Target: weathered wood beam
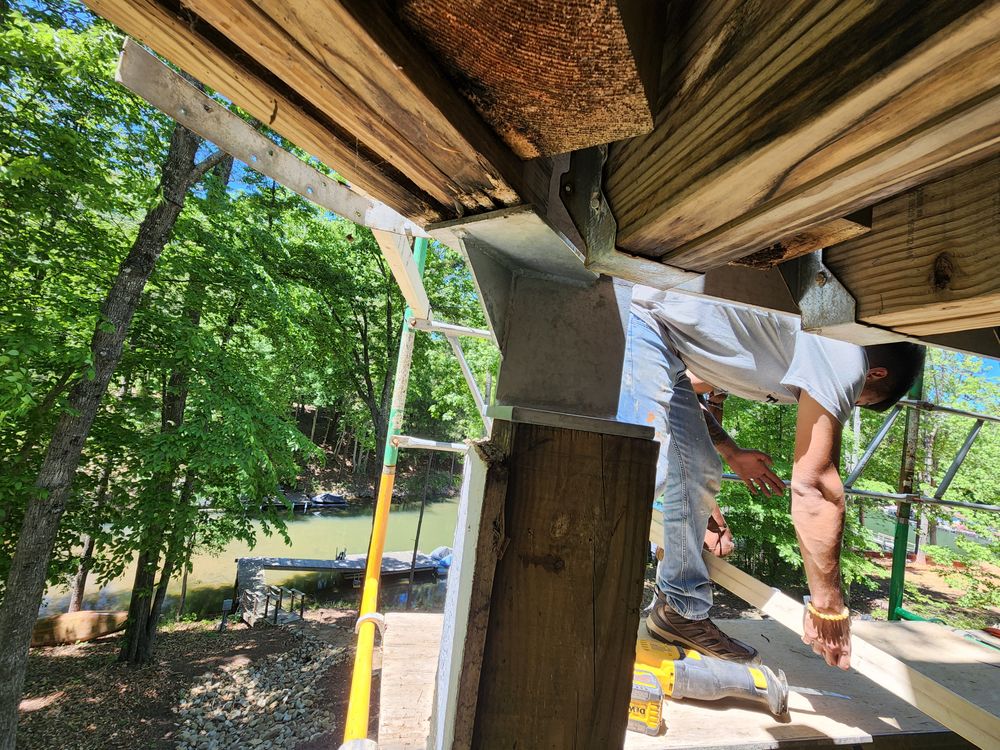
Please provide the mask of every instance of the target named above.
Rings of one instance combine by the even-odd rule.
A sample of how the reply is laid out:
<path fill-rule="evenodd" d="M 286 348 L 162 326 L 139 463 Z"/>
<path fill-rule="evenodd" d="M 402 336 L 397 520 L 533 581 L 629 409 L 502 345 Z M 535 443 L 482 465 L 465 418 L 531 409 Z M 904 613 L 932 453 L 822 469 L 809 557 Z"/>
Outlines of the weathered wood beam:
<path fill-rule="evenodd" d="M 521 170 L 518 160 L 483 126 L 478 129 L 479 140 L 489 145 L 492 157 L 505 159 L 506 175 L 495 167 L 451 125 L 449 118 L 476 118 L 469 105 L 441 81 L 436 92 L 454 112 L 442 112 L 413 82 L 407 72 L 432 65 L 428 55 L 411 45 L 404 50 L 411 59 L 391 59 L 342 4 L 315 2 L 292 3 L 280 0 L 181 0 L 183 4 L 220 32 L 350 134 L 399 169 L 448 212 L 484 211 L 518 202 L 517 193 L 507 184 L 512 172 Z M 373 3 L 365 10 L 388 32 L 392 24 L 381 4 Z M 392 39 L 398 43 L 403 32 L 398 30 Z"/>
<path fill-rule="evenodd" d="M 995 0 L 958 0 L 947 3 L 914 3 L 903 0 L 795 0 L 783 3 L 740 3 L 719 0 L 695 4 L 687 28 L 680 33 L 681 52 L 671 96 L 652 133 L 612 146 L 604 189 L 618 224 L 618 248 L 692 270 L 706 270 L 737 258 L 1000 151 L 1000 3 Z"/>
<path fill-rule="evenodd" d="M 852 639 L 852 668 L 869 679 L 981 748 L 1000 746 L 1000 718 L 936 682 L 899 659 L 854 635 Z M 704 556 L 713 580 L 796 633 L 802 634 L 803 606 L 775 588 L 770 587 L 730 564 L 706 552 Z"/>
<path fill-rule="evenodd" d="M 819 250 L 864 234 L 870 231 L 872 223 L 872 211 L 870 207 L 845 217 L 839 218 L 819 224 L 784 238 L 769 247 L 733 261 L 733 264 L 759 269 L 767 269 L 814 251 Z"/>
<path fill-rule="evenodd" d="M 258 172 L 273 179 L 307 199 L 340 216 L 371 229 L 416 236 L 428 236 L 422 229 L 385 205 L 355 192 L 334 178 L 317 170 L 265 136 L 233 112 L 194 86 L 131 38 L 127 38 L 121 54 L 116 72 L 116 81 L 143 98 L 159 110 Z"/>
<path fill-rule="evenodd" d="M 487 613 L 483 643 L 480 663 L 474 663 L 474 650 L 466 646 L 466 664 L 480 673 L 472 730 L 472 747 L 606 748 L 620 746 L 625 731 L 649 524 L 658 447 L 654 440 L 532 424 L 508 425 L 497 419 L 495 429 L 510 429 L 509 447 L 504 452 L 505 471 L 486 481 L 487 496 L 494 482 L 503 489 L 502 505 L 482 520 L 480 541 L 488 546 L 476 566 L 495 565 Z"/>
<path fill-rule="evenodd" d="M 431 311 L 430 303 L 421 278 L 421 274 L 412 253 L 410 242 L 405 236 L 376 229 L 373 234 L 407 304 L 418 319 L 427 319 Z"/>
<path fill-rule="evenodd" d="M 857 320 L 916 336 L 924 336 L 1000 326 L 1000 158 L 994 158 L 952 176 L 933 182 L 874 206 L 872 232 L 825 250 L 824 261 L 857 301 Z"/>
<path fill-rule="evenodd" d="M 260 66 L 249 60 L 210 27 L 187 13 L 153 0 L 85 0 L 88 7 L 213 89 L 219 92 L 303 150 L 317 158 L 374 197 L 421 225 L 444 218 L 440 207 L 432 205 L 428 196 L 393 166 L 342 131 L 325 115 L 301 100 Z"/>

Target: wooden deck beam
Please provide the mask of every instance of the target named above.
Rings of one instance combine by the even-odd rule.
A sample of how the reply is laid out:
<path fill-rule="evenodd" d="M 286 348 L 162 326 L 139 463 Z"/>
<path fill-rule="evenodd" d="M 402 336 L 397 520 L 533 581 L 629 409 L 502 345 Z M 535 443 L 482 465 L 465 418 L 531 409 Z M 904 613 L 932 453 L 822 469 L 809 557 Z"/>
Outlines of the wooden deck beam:
<path fill-rule="evenodd" d="M 719 0 L 693 4 L 690 18 L 673 43 L 681 45 L 670 94 L 651 134 L 612 145 L 604 189 L 618 224 L 619 249 L 692 270 L 707 270 L 774 244 L 785 237 L 849 213 L 1000 151 L 1000 2 L 972 0 L 916 4 L 902 0 L 796 0 L 784 3 L 747 3 Z"/>
<path fill-rule="evenodd" d="M 432 60 L 419 46 L 407 42 L 406 32 L 381 3 L 366 2 L 356 18 L 342 2 L 267 0 L 182 0 L 183 5 L 205 20 L 345 130 L 403 172 L 450 214 L 499 208 L 519 202 L 517 194 L 508 183 L 513 173 L 520 172 L 520 163 L 483 124 L 476 131 L 476 144 L 469 141 L 451 122 L 475 123 L 479 120 L 469 105 L 442 79 L 429 97 L 413 80 L 419 76 L 425 84 L 432 80 Z M 379 28 L 392 47 L 384 50 L 367 31 L 367 24 Z M 489 159 L 505 162 L 499 170 Z"/>
<path fill-rule="evenodd" d="M 911 335 L 924 336 L 1000 326 L 1000 157 L 875 205 L 871 232 L 825 250 L 824 261 L 857 301 L 857 320 Z"/>

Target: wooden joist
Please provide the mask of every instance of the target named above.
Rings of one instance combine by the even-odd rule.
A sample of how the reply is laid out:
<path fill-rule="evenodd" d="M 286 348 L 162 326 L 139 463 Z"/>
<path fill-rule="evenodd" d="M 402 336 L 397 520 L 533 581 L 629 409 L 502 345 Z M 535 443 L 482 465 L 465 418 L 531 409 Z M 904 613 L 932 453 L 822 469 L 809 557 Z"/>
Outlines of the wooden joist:
<path fill-rule="evenodd" d="M 734 264 L 759 269 L 767 269 L 801 256 L 848 240 L 866 233 L 872 228 L 872 209 L 869 207 L 853 214 L 814 226 L 785 238 L 769 247 L 731 262 Z"/>
<path fill-rule="evenodd" d="M 618 248 L 691 270 L 706 270 L 767 247 L 788 236 L 886 198 L 1000 151 L 1000 3 L 995 0 L 958 0 L 946 3 L 914 3 L 903 0 L 796 0 L 780 3 L 715 1 L 691 4 L 691 15 L 673 43 L 680 45 L 667 102 L 651 134 L 613 145 L 609 157 L 605 191 L 618 224 Z"/>
<path fill-rule="evenodd" d="M 852 637 L 852 668 L 971 742 L 982 748 L 1000 747 L 1000 718 L 936 682 L 907 664 L 864 640 L 856 634 Z M 803 606 L 778 590 L 768 586 L 732 565 L 706 552 L 704 556 L 713 580 L 796 633 L 802 634 Z"/>
<path fill-rule="evenodd" d="M 440 100 L 446 100 L 450 111 L 445 113 L 413 83 L 409 73 L 430 65 L 432 61 L 414 45 L 399 50 L 409 57 L 397 60 L 389 56 L 368 34 L 365 27 L 340 2 L 265 0 L 182 0 L 182 4 L 205 20 L 355 138 L 394 165 L 443 208 L 445 215 L 498 208 L 517 202 L 517 195 L 500 172 L 449 121 L 476 118 L 469 106 L 442 81 L 435 92 Z M 396 29 L 380 3 L 364 3 L 360 10 L 366 24 L 377 24 L 384 30 Z M 488 143 L 493 157 L 507 155 L 507 172 L 521 169 L 516 160 L 483 125 L 477 134 L 480 142 Z M 405 40 L 402 30 L 392 39 Z"/>
<path fill-rule="evenodd" d="M 920 187 L 874 206 L 872 232 L 826 250 L 824 261 L 857 300 L 857 318 L 864 322 L 918 336 L 1000 326 L 1000 158 L 995 158 L 947 178 Z"/>
<path fill-rule="evenodd" d="M 324 114 L 310 107 L 260 66 L 249 60 L 206 24 L 187 14 L 152 0 L 85 0 L 88 7 L 213 89 L 225 95 L 253 116 L 375 197 L 421 225 L 442 218 L 441 210 L 401 172 L 342 131 Z"/>
<path fill-rule="evenodd" d="M 649 132 L 654 124 L 650 102 L 656 100 L 663 49 L 664 11 L 661 0 L 567 0 L 492 2 L 477 0 L 401 0 L 400 16 L 431 46 L 450 72 L 459 88 L 514 151 L 523 158 L 559 154 Z"/>
<path fill-rule="evenodd" d="M 87 0 L 88 6 L 196 78 L 221 93 L 304 150 L 336 170 L 356 186 L 420 225 L 521 202 L 515 185 L 520 179 L 522 164 L 436 71 L 427 55 L 391 17 L 385 4 L 331 3 L 291 3 L 280 0 L 185 1 L 182 6 L 172 0 Z"/>

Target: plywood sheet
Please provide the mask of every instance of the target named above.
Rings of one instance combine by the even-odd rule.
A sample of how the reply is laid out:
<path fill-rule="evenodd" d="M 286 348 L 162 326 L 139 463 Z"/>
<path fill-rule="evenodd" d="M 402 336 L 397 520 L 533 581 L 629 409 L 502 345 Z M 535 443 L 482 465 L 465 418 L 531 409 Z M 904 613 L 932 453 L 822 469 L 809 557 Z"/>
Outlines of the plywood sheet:
<path fill-rule="evenodd" d="M 778 720 L 754 706 L 733 700 L 714 702 L 676 701 L 667 706 L 668 733 L 658 739 L 627 732 L 623 747 L 627 750 L 665 750 L 698 749 L 752 750 L 875 743 L 874 747 L 938 748 L 965 747 L 962 741 L 931 719 L 862 676 L 829 668 L 780 623 L 767 620 L 729 620 L 720 622 L 726 631 L 758 648 L 766 665 L 784 670 L 790 683 L 848 695 L 851 700 L 819 696 L 791 695 L 789 717 Z M 388 627 L 385 641 L 380 724 L 380 747 L 424 748 L 441 628 L 441 614 L 388 614 Z M 964 639 L 943 627 L 929 623 L 856 622 L 854 632 L 993 713 L 1000 712 L 1000 652 Z"/>

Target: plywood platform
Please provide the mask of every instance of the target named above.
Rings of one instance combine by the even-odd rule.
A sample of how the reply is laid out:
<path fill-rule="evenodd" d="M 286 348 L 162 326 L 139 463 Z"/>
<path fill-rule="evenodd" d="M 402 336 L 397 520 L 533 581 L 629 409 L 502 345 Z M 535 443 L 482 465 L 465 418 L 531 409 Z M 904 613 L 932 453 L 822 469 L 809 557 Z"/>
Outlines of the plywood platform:
<path fill-rule="evenodd" d="M 790 714 L 780 721 L 754 707 L 734 700 L 711 702 L 676 701 L 666 707 L 667 733 L 657 739 L 628 732 L 623 745 L 627 750 L 677 750 L 688 749 L 763 750 L 867 744 L 885 748 L 961 748 L 972 747 L 931 719 L 862 676 L 829 668 L 791 632 L 774 621 L 741 620 L 724 622 L 726 631 L 758 648 L 766 665 L 784 670 L 790 683 L 848 695 L 851 701 L 831 697 L 790 695 Z M 428 731 L 442 621 L 442 615 L 401 613 L 387 615 L 380 714 L 380 748 L 424 748 Z M 929 623 L 857 622 L 856 633 L 969 700 L 994 713 L 1000 713 L 1000 651 L 968 640 L 945 628 Z"/>

